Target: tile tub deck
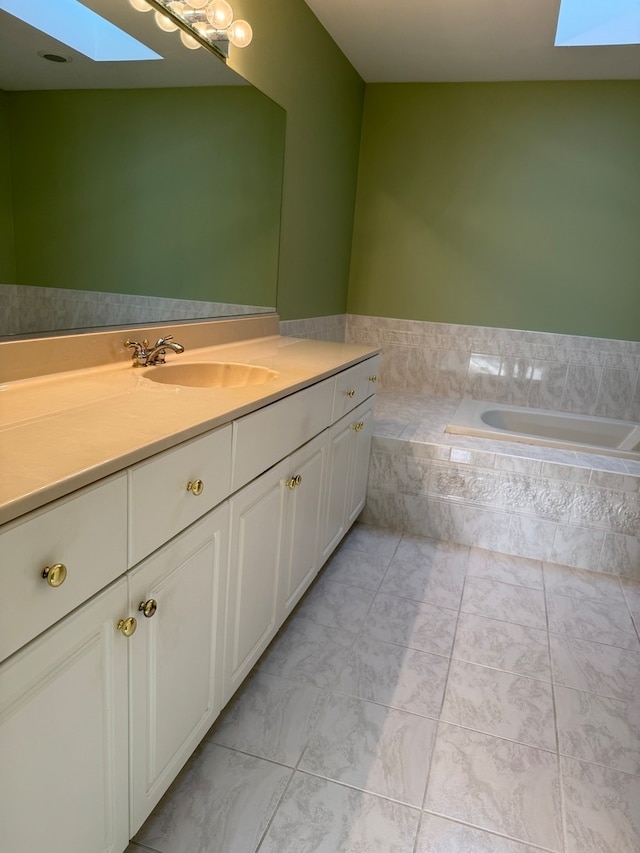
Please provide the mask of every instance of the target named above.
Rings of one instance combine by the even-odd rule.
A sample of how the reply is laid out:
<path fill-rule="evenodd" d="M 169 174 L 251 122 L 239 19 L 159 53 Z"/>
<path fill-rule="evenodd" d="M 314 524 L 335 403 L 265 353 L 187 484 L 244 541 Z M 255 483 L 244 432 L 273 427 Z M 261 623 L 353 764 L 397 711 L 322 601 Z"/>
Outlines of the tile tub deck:
<path fill-rule="evenodd" d="M 640 579 L 640 463 L 632 460 L 445 433 L 445 429 L 460 400 L 419 394 L 383 392 L 377 398 L 366 509 L 361 518 L 364 523 L 504 553 Z"/>

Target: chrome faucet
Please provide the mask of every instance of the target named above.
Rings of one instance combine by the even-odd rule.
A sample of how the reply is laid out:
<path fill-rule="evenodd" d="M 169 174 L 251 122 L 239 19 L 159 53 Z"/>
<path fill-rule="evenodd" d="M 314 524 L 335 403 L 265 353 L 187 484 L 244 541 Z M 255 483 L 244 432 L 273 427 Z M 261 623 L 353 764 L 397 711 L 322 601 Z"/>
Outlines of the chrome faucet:
<path fill-rule="evenodd" d="M 148 339 L 143 339 L 142 343 L 127 339 L 124 343 L 125 347 L 134 349 L 132 357 L 134 367 L 143 367 L 164 364 L 165 362 L 166 349 L 170 349 L 174 352 L 179 354 L 184 352 L 184 348 L 181 344 L 174 342 L 172 334 L 158 339 L 153 347 L 150 348 L 150 343 Z"/>

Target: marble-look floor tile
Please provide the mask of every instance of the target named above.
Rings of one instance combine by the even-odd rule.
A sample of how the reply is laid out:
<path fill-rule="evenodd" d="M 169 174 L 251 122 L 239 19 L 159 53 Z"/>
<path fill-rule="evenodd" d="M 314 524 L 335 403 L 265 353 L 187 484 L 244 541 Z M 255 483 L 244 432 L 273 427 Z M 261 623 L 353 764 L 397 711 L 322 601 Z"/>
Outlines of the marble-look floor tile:
<path fill-rule="evenodd" d="M 472 827 L 425 812 L 422 818 L 414 853 L 539 853 L 539 849 Z"/>
<path fill-rule="evenodd" d="M 381 583 L 391 561 L 391 557 L 378 555 L 345 547 L 341 547 L 332 557 L 322 570 L 321 577 L 332 581 L 366 589 L 377 590 Z"/>
<path fill-rule="evenodd" d="M 296 771 L 258 852 L 261 853 L 366 853 L 412 853 L 420 814 L 418 810 L 374 795 Z"/>
<path fill-rule="evenodd" d="M 640 633 L 640 583 L 626 579 L 622 579 L 622 583 L 625 599 L 631 615 L 634 619 L 637 631 Z"/>
<path fill-rule="evenodd" d="M 556 685 L 556 703 L 560 752 L 567 756 L 602 765 L 640 776 L 640 708 L 638 704 L 608 698 Z"/>
<path fill-rule="evenodd" d="M 328 694 L 313 733 L 308 742 L 299 765 L 301 770 L 415 806 L 420 807 L 423 799 L 434 735 L 437 723 L 433 720 L 351 697 Z"/>
<path fill-rule="evenodd" d="M 218 744 L 293 767 L 297 763 L 313 725 L 315 714 L 324 695 L 318 688 L 256 670 L 246 681 L 205 737 L 205 739 Z"/>
<path fill-rule="evenodd" d="M 341 692 L 421 715 L 437 717 L 440 711 L 449 662 L 448 658 L 363 637 L 357 639 L 351 650 L 344 656 L 344 663 L 334 689 Z"/>
<path fill-rule="evenodd" d="M 547 593 L 547 606 L 550 632 L 634 650 L 640 651 L 640 644 L 626 605 L 577 598 Z"/>
<path fill-rule="evenodd" d="M 402 536 L 400 532 L 382 528 L 356 523 L 348 533 L 343 542 L 342 548 L 347 549 L 357 550 L 372 554 L 380 558 L 387 557 L 391 559 L 395 553 Z"/>
<path fill-rule="evenodd" d="M 362 633 L 376 639 L 424 651 L 445 655 L 450 655 L 458 616 L 457 611 L 384 594 L 378 593 L 363 625 Z"/>
<path fill-rule="evenodd" d="M 554 564 L 544 563 L 543 568 L 546 592 L 579 598 L 583 598 L 606 602 L 623 604 L 623 596 L 618 579 L 610 575 Z"/>
<path fill-rule="evenodd" d="M 258 668 L 262 671 L 297 681 L 310 683 L 321 688 L 330 688 L 335 684 L 343 666 L 345 654 L 354 642 L 356 635 L 348 632 L 319 625 L 295 614 L 289 621 L 282 633 L 277 636 L 258 663 Z"/>
<path fill-rule="evenodd" d="M 324 578 L 320 578 L 308 591 L 299 604 L 297 614 L 301 617 L 330 628 L 337 628 L 354 633 L 358 633 L 368 612 L 375 595 L 374 591 L 334 582 Z"/>
<path fill-rule="evenodd" d="M 547 625 L 546 620 L 544 595 L 541 591 L 476 577 L 467 577 L 461 607 L 464 612 L 519 624 L 529 627 L 546 629 Z"/>
<path fill-rule="evenodd" d="M 404 534 L 399 544 L 395 556 L 399 560 L 425 566 L 447 566 L 456 573 L 466 571 L 469 553 L 468 547 L 414 535 Z"/>
<path fill-rule="evenodd" d="M 554 681 L 564 686 L 630 702 L 640 701 L 640 653 L 594 642 L 557 635 L 550 635 L 550 642 Z"/>
<path fill-rule="evenodd" d="M 453 653 L 454 658 L 522 675 L 550 681 L 551 675 L 548 636 L 545 631 L 507 622 L 469 614 L 460 613 Z"/>
<path fill-rule="evenodd" d="M 440 722 L 430 773 L 424 808 L 458 820 L 554 851 L 562 851 L 559 783 L 557 757 L 549 752 Z"/>
<path fill-rule="evenodd" d="M 449 674 L 441 717 L 443 721 L 512 740 L 532 746 L 555 750 L 556 744 L 552 690 L 550 683 L 484 667 L 453 660 Z"/>
<path fill-rule="evenodd" d="M 209 853 L 214 850 L 229 853 L 244 853 L 255 850 L 292 774 L 292 770 L 270 762 L 205 742 L 197 750 L 136 836 L 134 840 L 163 853 Z"/>
<path fill-rule="evenodd" d="M 567 853 L 636 853 L 640 848 L 640 777 L 567 758 L 560 758 L 566 818 Z"/>
<path fill-rule="evenodd" d="M 394 558 L 380 588 L 381 592 L 438 606 L 458 610 L 463 590 L 466 567 L 454 564 L 426 562 L 422 565 Z"/>
<path fill-rule="evenodd" d="M 541 562 L 533 559 L 472 548 L 470 552 L 468 567 L 468 575 L 527 587 L 539 590 L 543 589 L 542 570 Z"/>

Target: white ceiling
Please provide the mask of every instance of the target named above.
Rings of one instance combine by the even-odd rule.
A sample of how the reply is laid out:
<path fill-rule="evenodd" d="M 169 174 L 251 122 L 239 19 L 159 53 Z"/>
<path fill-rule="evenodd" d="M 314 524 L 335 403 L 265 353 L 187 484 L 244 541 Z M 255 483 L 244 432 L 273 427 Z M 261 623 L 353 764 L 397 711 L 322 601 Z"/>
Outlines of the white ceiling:
<path fill-rule="evenodd" d="M 619 79 L 640 78 L 640 46 L 557 48 L 553 46 L 560 0 L 306 0 L 307 4 L 366 82 Z"/>

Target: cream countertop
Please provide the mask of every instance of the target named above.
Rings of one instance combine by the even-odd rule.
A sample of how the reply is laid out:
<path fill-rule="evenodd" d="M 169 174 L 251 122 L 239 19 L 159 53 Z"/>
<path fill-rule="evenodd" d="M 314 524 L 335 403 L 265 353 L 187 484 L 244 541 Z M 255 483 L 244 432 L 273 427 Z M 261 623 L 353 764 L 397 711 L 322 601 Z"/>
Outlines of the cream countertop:
<path fill-rule="evenodd" d="M 0 524 L 10 520 L 157 453 L 264 406 L 331 375 L 376 353 L 369 346 L 297 339 L 275 335 L 221 345 L 187 349 L 183 355 L 167 354 L 167 363 L 218 361 L 240 362 L 268 367 L 280 374 L 266 384 L 235 388 L 192 388 L 159 384 L 143 377 L 143 371 L 132 368 L 130 361 L 8 382 L 0 386 Z"/>

